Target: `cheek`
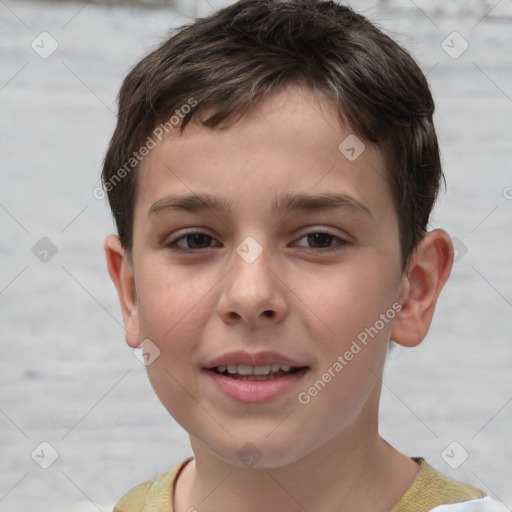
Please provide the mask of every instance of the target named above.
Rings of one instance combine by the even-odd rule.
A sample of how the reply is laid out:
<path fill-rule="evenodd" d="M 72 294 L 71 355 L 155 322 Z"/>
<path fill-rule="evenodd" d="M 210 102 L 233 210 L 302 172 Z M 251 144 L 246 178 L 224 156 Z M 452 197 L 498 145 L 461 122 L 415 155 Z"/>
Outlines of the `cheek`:
<path fill-rule="evenodd" d="M 198 369 L 197 356 L 202 338 L 205 324 L 211 314 L 212 303 L 209 293 L 213 285 L 206 281 L 200 276 L 192 276 L 182 269 L 158 271 L 157 265 L 149 266 L 140 273 L 140 282 L 145 284 L 137 291 L 140 295 L 139 310 L 140 339 L 150 339 L 160 350 L 159 356 L 146 368 L 150 382 L 161 402 L 171 415 L 189 432 L 193 432 L 193 426 L 187 423 L 191 417 L 199 417 L 204 424 L 209 418 L 203 418 L 201 408 L 194 399 L 196 395 L 195 380 Z"/>
<path fill-rule="evenodd" d="M 137 282 L 141 283 L 137 290 L 139 298 L 139 313 L 140 335 L 148 338 L 158 340 L 165 345 L 179 343 L 183 338 L 183 331 L 193 335 L 195 330 L 200 324 L 200 318 L 207 313 L 204 305 L 208 298 L 208 293 L 212 286 L 209 281 L 196 273 L 172 267 L 149 262 L 139 273 Z"/>
<path fill-rule="evenodd" d="M 357 273 L 352 266 L 352 272 L 343 273 L 322 282 L 322 293 L 310 289 L 307 301 L 314 305 L 321 322 L 312 314 L 311 324 L 307 326 L 317 347 L 318 360 L 310 379 L 301 388 L 302 395 L 298 397 L 300 407 L 308 417 L 321 419 L 323 436 L 328 437 L 335 434 L 341 426 L 346 429 L 357 417 L 364 406 L 369 415 L 375 411 L 370 405 L 378 402 L 379 380 L 387 352 L 387 347 L 395 311 L 392 307 L 395 284 L 386 276 L 368 267 Z M 306 294 L 308 289 L 305 285 L 300 293 Z"/>
<path fill-rule="evenodd" d="M 194 394 L 194 388 L 189 388 L 199 364 L 197 357 L 203 335 L 204 327 L 211 313 L 211 294 L 207 293 L 213 286 L 199 277 L 186 276 L 184 272 L 157 272 L 154 265 L 155 272 L 148 271 L 139 275 L 144 286 L 140 289 L 139 322 L 140 339 L 149 339 L 158 347 L 159 353 L 158 357 L 151 365 L 146 367 L 150 381 L 156 393 L 169 412 L 179 420 L 184 413 L 182 408 L 185 403 L 185 411 L 195 405 L 188 392 Z"/>
<path fill-rule="evenodd" d="M 293 292 L 302 300 L 304 312 L 308 314 L 302 318 L 310 318 L 309 327 L 317 335 L 317 342 L 322 343 L 329 352 L 343 350 L 367 328 L 373 326 L 386 311 L 391 308 L 397 294 L 399 279 L 389 272 L 378 258 L 361 258 L 360 263 L 341 265 L 335 269 L 326 267 L 317 271 L 313 274 L 304 273 Z M 380 330 L 389 333 L 390 321 Z"/>

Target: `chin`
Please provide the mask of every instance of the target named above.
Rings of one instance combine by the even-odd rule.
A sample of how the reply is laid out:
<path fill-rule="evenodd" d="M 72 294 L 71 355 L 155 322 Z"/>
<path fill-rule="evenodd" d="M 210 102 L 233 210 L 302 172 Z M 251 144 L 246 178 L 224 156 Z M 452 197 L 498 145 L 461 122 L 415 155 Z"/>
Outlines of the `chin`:
<path fill-rule="evenodd" d="M 282 439 L 277 438 L 270 440 L 266 433 L 259 436 L 252 436 L 248 435 L 243 437 L 224 439 L 222 443 L 215 443 L 215 441 L 210 439 L 206 442 L 202 441 L 214 454 L 228 464 L 241 468 L 260 470 L 269 470 L 281 468 L 294 463 L 306 455 L 297 445 L 296 438 L 288 434 Z"/>

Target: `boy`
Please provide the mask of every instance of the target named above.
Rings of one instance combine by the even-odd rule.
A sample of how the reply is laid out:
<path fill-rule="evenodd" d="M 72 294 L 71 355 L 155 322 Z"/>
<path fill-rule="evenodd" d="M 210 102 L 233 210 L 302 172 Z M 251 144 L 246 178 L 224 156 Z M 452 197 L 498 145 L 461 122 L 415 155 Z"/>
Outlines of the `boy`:
<path fill-rule="evenodd" d="M 379 437 L 377 421 L 382 372 L 390 340 L 408 347 L 419 345 L 429 329 L 436 302 L 452 267 L 453 246 L 444 230 L 425 231 L 442 176 L 437 140 L 432 120 L 434 104 L 425 78 L 409 54 L 350 8 L 323 1 L 244 0 L 182 29 L 140 62 L 126 78 L 120 91 L 118 122 L 105 159 L 102 177 L 120 236 L 109 236 L 105 243 L 108 268 L 119 295 L 129 346 L 142 348 L 151 384 L 165 407 L 189 434 L 194 454 L 167 473 L 128 492 L 115 507 L 115 512 L 336 511 L 360 512 L 495 511 L 507 510 L 477 489 L 444 476 L 420 458 L 408 458 Z"/>

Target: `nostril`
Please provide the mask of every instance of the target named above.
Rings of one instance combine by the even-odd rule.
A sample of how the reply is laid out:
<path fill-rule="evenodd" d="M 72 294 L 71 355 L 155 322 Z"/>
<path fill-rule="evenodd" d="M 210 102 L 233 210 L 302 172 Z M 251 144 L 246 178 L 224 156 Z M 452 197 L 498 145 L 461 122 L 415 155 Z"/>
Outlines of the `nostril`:
<path fill-rule="evenodd" d="M 269 317 L 273 317 L 275 313 L 274 312 L 273 310 L 265 310 L 264 312 L 265 316 Z"/>

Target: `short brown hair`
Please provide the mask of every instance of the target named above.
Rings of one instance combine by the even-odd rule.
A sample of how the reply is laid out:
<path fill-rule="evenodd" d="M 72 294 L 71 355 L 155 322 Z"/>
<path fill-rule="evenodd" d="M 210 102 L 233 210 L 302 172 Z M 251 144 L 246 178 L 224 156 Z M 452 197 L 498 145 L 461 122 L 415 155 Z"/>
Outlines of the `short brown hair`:
<path fill-rule="evenodd" d="M 232 5 L 182 28 L 136 65 L 124 80 L 118 96 L 119 113 L 116 127 L 104 160 L 102 178 L 123 247 L 131 249 L 133 237 L 133 216 L 136 193 L 136 169 L 140 157 L 136 151 L 148 141 L 158 125 L 179 128 L 180 134 L 203 106 L 210 106 L 212 114 L 201 122 L 212 129 L 230 118 L 238 119 L 268 93 L 287 86 L 302 83 L 325 92 L 337 105 L 340 118 L 347 122 L 355 134 L 367 141 L 378 145 L 387 160 L 386 174 L 398 215 L 403 266 L 426 230 L 429 217 L 443 176 L 437 139 L 433 123 L 434 104 L 425 76 L 408 52 L 359 14 L 332 1 L 308 0 L 242 0 Z"/>

